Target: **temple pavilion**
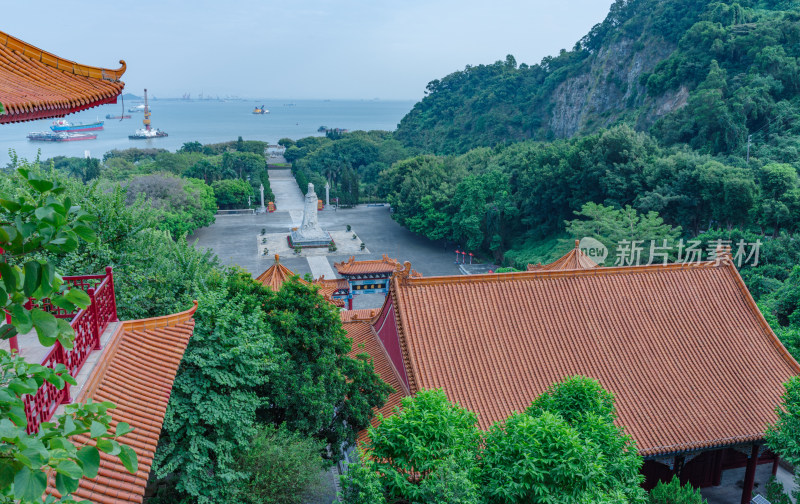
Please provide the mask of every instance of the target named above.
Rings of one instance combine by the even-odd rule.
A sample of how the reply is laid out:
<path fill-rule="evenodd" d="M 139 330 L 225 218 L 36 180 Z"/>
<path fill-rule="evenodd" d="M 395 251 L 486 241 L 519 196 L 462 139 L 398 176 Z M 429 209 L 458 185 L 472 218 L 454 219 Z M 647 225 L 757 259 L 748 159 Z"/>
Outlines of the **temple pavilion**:
<path fill-rule="evenodd" d="M 555 263 L 526 272 L 439 277 L 413 277 L 409 263 L 392 275 L 384 307 L 373 312 L 342 313 L 344 327 L 354 343 L 354 352 L 368 352 L 379 375 L 396 389 L 380 412 L 389 416 L 402 397 L 424 389 L 443 388 L 449 399 L 476 413 L 482 430 L 525 408 L 550 385 L 574 374 L 593 378 L 615 395 L 619 423 L 634 439 L 645 462 L 643 469 L 648 489 L 676 474 L 696 487 L 719 486 L 723 470 L 746 466 L 742 502 L 750 502 L 756 464 L 770 462 L 776 470 L 776 457 L 764 448 L 765 427 L 776 420 L 774 409 L 780 403 L 784 382 L 800 372 L 800 367 L 782 345 L 758 309 L 727 252 L 720 253 L 718 261 L 623 267 L 594 267 L 583 261 L 577 248 Z"/>
<path fill-rule="evenodd" d="M 117 439 L 129 446 L 137 453 L 138 471 L 131 475 L 118 459 L 101 452 L 100 467 L 96 478 L 82 478 L 72 497 L 97 504 L 138 504 L 142 502 L 176 372 L 194 328 L 193 318 L 197 305 L 183 312 L 144 320 L 118 321 L 112 268 L 108 267 L 100 274 L 63 277 L 66 284 L 86 291 L 91 301 L 89 308 L 67 313 L 46 300 L 30 300 L 33 305 L 51 312 L 58 318 L 68 320 L 75 333 L 74 347 L 68 351 L 59 344 L 42 348 L 35 333 L 21 334 L 0 343 L 0 348 L 20 353 L 27 361 L 53 367 L 57 364 L 64 364 L 79 384 L 58 389 L 46 382 L 36 392 L 23 398 L 29 433 L 37 433 L 42 422 L 47 422 L 67 404 L 74 401 L 111 401 L 117 406 L 112 412 L 112 427 L 122 420 L 134 428 L 133 432 Z M 84 65 L 61 58 L 0 31 L 0 100 L 6 112 L 0 115 L 0 124 L 58 117 L 104 104 L 115 103 L 125 85 L 120 79 L 127 68 L 122 60 L 121 68 L 114 70 Z M 73 440 L 77 444 L 95 444 L 94 439 L 77 435 Z M 48 494 L 59 497 L 52 475 L 47 490 Z"/>
<path fill-rule="evenodd" d="M 356 261 L 354 256 L 350 257 L 348 261 L 334 263 L 337 273 L 347 280 L 350 289 L 347 298 L 347 308 L 352 310 L 353 302 L 353 296 L 364 294 L 381 293 L 385 295 L 389 293 L 390 278 L 395 271 L 402 269 L 402 265 L 397 260 L 389 258 L 385 253 L 379 260 L 370 260 Z M 411 275 L 418 275 L 414 271 Z"/>
<path fill-rule="evenodd" d="M 275 253 L 273 265 L 255 278 L 257 282 L 274 291 L 278 291 L 284 283 L 295 277 L 297 281 L 305 285 L 309 285 L 309 282 L 301 278 L 295 273 L 280 263 L 280 257 Z M 319 287 L 319 293 L 328 301 L 340 308 L 345 307 L 345 300 L 349 294 L 349 285 L 346 279 L 325 279 L 323 276 L 311 283 Z"/>

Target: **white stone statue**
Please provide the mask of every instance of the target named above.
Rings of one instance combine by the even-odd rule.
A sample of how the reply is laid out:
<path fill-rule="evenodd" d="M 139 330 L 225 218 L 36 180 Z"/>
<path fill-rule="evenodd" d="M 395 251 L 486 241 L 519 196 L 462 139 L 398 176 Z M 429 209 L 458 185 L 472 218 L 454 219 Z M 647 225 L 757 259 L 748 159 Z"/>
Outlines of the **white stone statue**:
<path fill-rule="evenodd" d="M 309 183 L 307 192 L 305 196 L 303 218 L 301 226 L 296 233 L 299 240 L 330 240 L 329 234 L 323 231 L 318 222 L 318 208 L 317 210 L 318 199 L 312 183 Z"/>
<path fill-rule="evenodd" d="M 264 202 L 264 189 L 263 182 L 260 186 L 260 199 L 261 201 L 260 212 L 265 212 L 266 210 Z"/>

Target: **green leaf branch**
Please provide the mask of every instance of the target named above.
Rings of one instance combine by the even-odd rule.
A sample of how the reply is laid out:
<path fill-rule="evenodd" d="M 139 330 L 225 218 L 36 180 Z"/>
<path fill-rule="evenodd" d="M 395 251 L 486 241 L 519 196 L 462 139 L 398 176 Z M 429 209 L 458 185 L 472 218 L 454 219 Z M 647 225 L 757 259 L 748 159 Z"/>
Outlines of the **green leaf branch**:
<path fill-rule="evenodd" d="M 107 402 L 65 405 L 63 412 L 50 421 L 41 423 L 37 433 L 28 435 L 24 396 L 34 394 L 46 382 L 61 391 L 67 384 L 78 385 L 62 363 L 53 368 L 27 362 L 19 355 L 0 349 L 0 502 L 33 503 L 76 502 L 69 496 L 78 488 L 81 477 L 97 477 L 102 452 L 117 457 L 129 472 L 136 473 L 138 466 L 136 454 L 130 446 L 120 443 L 117 439 L 133 430 L 126 422 L 120 422 L 112 429 L 111 403 Z M 69 312 L 89 307 L 90 298 L 82 289 L 68 287 L 50 259 L 53 255 L 74 252 L 80 240 L 91 242 L 98 239 L 90 224 L 97 219 L 73 203 L 59 183 L 45 178 L 38 170 L 23 167 L 14 174 L 21 189 L 14 194 L 0 194 L 0 308 L 10 315 L 10 323 L 0 324 L 0 338 L 6 339 L 35 330 L 42 346 L 51 346 L 59 341 L 67 350 L 73 347 L 74 333 L 69 323 L 30 303 L 31 299 L 49 299 L 52 304 Z M 45 494 L 49 481 L 54 485 L 61 498 Z"/>

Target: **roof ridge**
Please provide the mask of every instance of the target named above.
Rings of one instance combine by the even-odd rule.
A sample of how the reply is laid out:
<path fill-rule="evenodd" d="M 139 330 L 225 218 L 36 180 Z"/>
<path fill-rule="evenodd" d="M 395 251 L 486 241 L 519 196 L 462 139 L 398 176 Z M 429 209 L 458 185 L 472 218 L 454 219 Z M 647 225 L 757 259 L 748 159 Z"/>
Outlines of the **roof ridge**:
<path fill-rule="evenodd" d="M 177 313 L 163 316 L 144 319 L 125 321 L 120 324 L 125 332 L 139 330 L 149 330 L 175 326 L 188 322 L 192 318 L 198 307 L 198 302 L 194 299 L 193 305 L 190 309 Z"/>
<path fill-rule="evenodd" d="M 703 261 L 701 262 L 660 264 L 644 265 L 601 267 L 586 269 L 560 270 L 546 270 L 524 271 L 504 273 L 486 273 L 480 274 L 418 277 L 408 276 L 402 284 L 407 286 L 418 285 L 430 285 L 460 283 L 478 283 L 496 281 L 508 281 L 533 278 L 552 278 L 590 276 L 606 276 L 628 274 L 641 274 L 656 271 L 664 271 L 694 269 L 704 269 L 722 266 L 723 261 Z"/>
<path fill-rule="evenodd" d="M 416 378 L 416 369 L 410 356 L 409 347 L 409 342 L 404 329 L 407 325 L 403 319 L 402 310 L 399 309 L 400 304 L 399 300 L 400 292 L 399 285 L 408 282 L 409 278 L 407 275 L 400 275 L 396 273 L 390 279 L 391 285 L 389 290 L 389 294 L 384 302 L 384 306 L 391 301 L 393 310 L 403 362 L 408 383 L 408 387 L 411 394 L 416 394 L 419 389 Z M 410 270 L 410 264 L 407 260 L 407 269 Z"/>
<path fill-rule="evenodd" d="M 793 368 L 797 374 L 800 374 L 800 365 L 788 351 L 777 336 L 765 318 L 751 294 L 739 272 L 734 265 L 732 260 L 723 260 L 723 264 L 727 265 L 727 270 L 733 277 L 738 289 L 743 296 L 746 304 L 751 311 L 755 316 L 763 332 L 789 366 Z M 727 256 L 730 257 L 729 251 Z"/>
<path fill-rule="evenodd" d="M 74 61 L 61 58 L 53 54 L 21 40 L 0 30 L 0 45 L 18 52 L 28 58 L 36 60 L 47 66 L 51 67 L 64 72 L 85 77 L 115 82 L 119 82 L 121 77 L 125 72 L 127 67 L 124 60 L 120 60 L 121 67 L 116 70 L 80 64 Z"/>

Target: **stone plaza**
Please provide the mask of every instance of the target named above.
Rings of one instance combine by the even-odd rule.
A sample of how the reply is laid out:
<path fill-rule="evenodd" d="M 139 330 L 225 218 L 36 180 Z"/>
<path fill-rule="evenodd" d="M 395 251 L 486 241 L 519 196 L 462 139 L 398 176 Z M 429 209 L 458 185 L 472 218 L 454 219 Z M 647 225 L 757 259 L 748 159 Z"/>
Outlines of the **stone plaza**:
<path fill-rule="evenodd" d="M 197 231 L 189 240 L 196 241 L 196 246 L 211 249 L 223 264 L 240 266 L 256 276 L 273 264 L 273 254 L 279 254 L 284 265 L 300 275 L 311 274 L 315 279 L 322 275 L 334 279 L 333 263 L 344 261 L 355 255 L 358 260 L 379 259 L 385 254 L 401 262 L 410 261 L 415 269 L 426 276 L 457 275 L 461 273 L 455 263 L 454 247 L 419 236 L 402 227 L 392 219 L 389 205 L 368 206 L 363 204 L 354 208 L 336 210 L 327 206 L 317 214 L 320 226 L 331 235 L 337 248 L 336 252 L 329 252 L 327 248 L 304 249 L 298 256 L 288 245 L 287 237 L 292 227 L 301 227 L 303 218 L 304 197 L 289 169 L 269 170 L 270 185 L 275 197 L 276 211 L 272 213 L 228 215 L 217 215 L 215 224 Z M 371 295 L 356 296 L 354 308 L 377 308 L 383 303 L 383 296 Z M 362 240 L 365 247 L 361 250 Z"/>

